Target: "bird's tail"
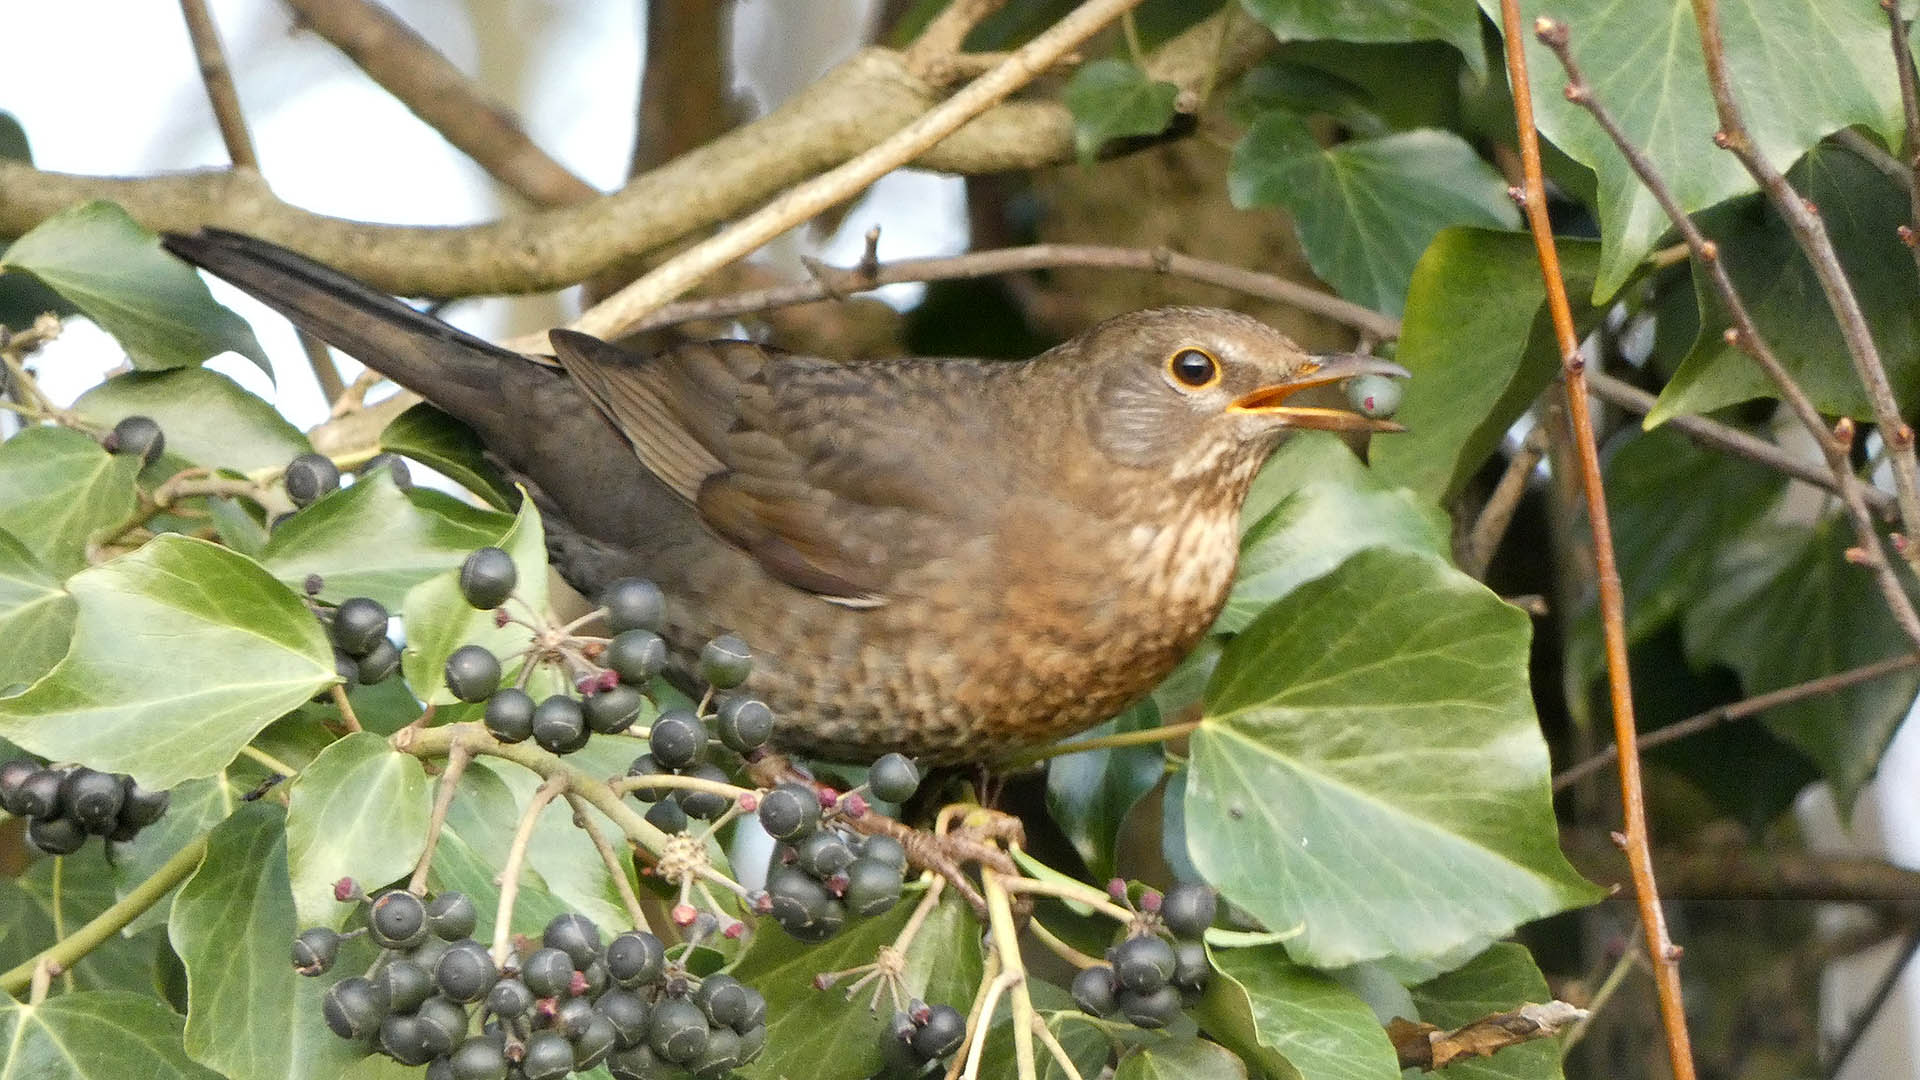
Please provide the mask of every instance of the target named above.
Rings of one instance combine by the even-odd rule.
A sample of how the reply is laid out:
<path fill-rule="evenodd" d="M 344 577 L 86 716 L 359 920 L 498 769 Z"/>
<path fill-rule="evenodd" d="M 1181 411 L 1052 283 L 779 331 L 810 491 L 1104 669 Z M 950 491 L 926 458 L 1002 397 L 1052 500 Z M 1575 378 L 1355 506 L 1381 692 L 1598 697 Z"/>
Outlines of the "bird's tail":
<path fill-rule="evenodd" d="M 525 358 L 458 329 L 328 267 L 265 240 L 229 231 L 207 228 L 193 234 L 163 234 L 162 245 L 177 256 L 228 281 L 284 315 L 297 326 L 433 401 L 436 405 L 477 427 L 499 406 L 502 374 L 512 365 L 526 365 Z"/>

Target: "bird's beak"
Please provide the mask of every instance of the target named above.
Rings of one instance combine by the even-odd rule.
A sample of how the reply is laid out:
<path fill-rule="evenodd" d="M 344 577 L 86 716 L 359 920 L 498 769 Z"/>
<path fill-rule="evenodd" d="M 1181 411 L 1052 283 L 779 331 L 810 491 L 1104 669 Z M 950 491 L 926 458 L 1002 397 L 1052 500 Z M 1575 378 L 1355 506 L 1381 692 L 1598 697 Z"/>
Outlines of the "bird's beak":
<path fill-rule="evenodd" d="M 1327 354 L 1315 356 L 1291 378 L 1286 381 L 1256 389 L 1238 398 L 1227 407 L 1229 412 L 1253 413 L 1283 420 L 1289 427 L 1335 431 L 1398 432 L 1406 428 L 1389 420 L 1368 417 L 1350 409 L 1286 405 L 1287 399 L 1300 391 L 1331 384 L 1360 375 L 1373 374 L 1402 378 L 1411 376 L 1407 370 L 1394 363 L 1363 354 Z"/>

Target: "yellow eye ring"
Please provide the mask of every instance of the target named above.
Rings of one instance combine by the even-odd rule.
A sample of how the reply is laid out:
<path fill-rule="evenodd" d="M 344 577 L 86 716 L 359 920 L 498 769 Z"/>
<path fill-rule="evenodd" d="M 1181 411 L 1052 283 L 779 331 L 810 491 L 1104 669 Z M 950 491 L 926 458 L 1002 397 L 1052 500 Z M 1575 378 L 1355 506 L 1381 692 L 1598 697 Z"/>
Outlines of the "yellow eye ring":
<path fill-rule="evenodd" d="M 1187 347 L 1176 351 L 1168 357 L 1166 364 L 1167 374 L 1178 387 L 1190 391 L 1204 390 L 1216 384 L 1222 378 L 1218 360 L 1205 350 L 1193 347 Z"/>

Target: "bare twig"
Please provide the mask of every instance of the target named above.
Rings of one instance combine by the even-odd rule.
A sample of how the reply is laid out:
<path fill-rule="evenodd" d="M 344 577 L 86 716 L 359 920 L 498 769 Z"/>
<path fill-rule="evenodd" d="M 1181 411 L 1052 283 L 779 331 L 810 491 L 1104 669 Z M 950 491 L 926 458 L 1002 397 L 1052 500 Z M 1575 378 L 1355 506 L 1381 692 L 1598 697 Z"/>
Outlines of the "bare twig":
<path fill-rule="evenodd" d="M 1714 98 L 1720 129 L 1714 136 L 1715 144 L 1733 153 L 1761 188 L 1811 264 L 1838 323 L 1850 359 L 1871 404 L 1888 453 L 1903 532 L 1920 535 L 1920 458 L 1916 458 L 1914 432 L 1902 417 L 1877 346 L 1818 212 L 1761 153 L 1744 123 L 1726 63 L 1717 11 L 1718 0 L 1692 0 L 1708 82 Z M 1920 566 L 1920 544 L 1908 547 L 1907 560 Z M 1902 624 L 1920 643 L 1920 621 Z M 1903 36 L 1896 19 L 1895 38 Z"/>
<path fill-rule="evenodd" d="M 1890 658 L 1709 709 L 1644 735 L 1638 741 L 1642 751 L 1681 740 L 1724 723 L 1757 715 L 1769 709 L 1824 695 L 1920 666 L 1920 652 Z M 1557 793 L 1602 770 L 1617 759 L 1618 747 L 1611 746 L 1555 775 L 1552 787 Z"/>
<path fill-rule="evenodd" d="M 1881 6 L 1888 17 L 1891 47 L 1895 63 L 1903 107 L 1904 143 L 1902 150 L 1906 175 L 1904 183 L 1910 197 L 1910 224 L 1901 234 L 1920 268 L 1920 86 L 1916 85 L 1917 76 L 1908 31 L 1899 0 L 1882 0 Z"/>
<path fill-rule="evenodd" d="M 1848 1061 L 1892 996 L 1901 978 L 1920 949 L 1920 927 L 1909 931 L 1888 967 L 1865 1002 L 1854 1016 L 1823 1067 L 1822 1071 L 1827 1080 L 1836 1080 L 1842 1073 Z"/>
<path fill-rule="evenodd" d="M 549 803 L 568 788 L 566 774 L 556 773 L 547 778 L 532 795 L 521 817 L 509 846 L 499 881 L 500 890 L 491 953 L 496 966 L 503 966 L 508 958 L 511 938 L 511 923 L 525 857 L 540 816 Z"/>
<path fill-rule="evenodd" d="M 585 832 L 601 857 L 628 913 L 632 926 L 638 929 L 646 929 L 648 925 L 643 909 L 617 853 L 588 814 L 589 804 L 579 794 L 568 792 L 566 798 L 574 813 L 574 824 Z"/>
<path fill-rule="evenodd" d="M 1512 89 L 1525 182 L 1523 208 L 1535 244 L 1563 367 L 1568 409 L 1591 532 L 1616 744 L 1622 748 L 1618 759 L 1622 800 L 1624 848 L 1629 858 L 1640 917 L 1654 967 L 1669 1061 L 1676 1080 L 1693 1080 L 1694 1070 L 1678 966 L 1681 951 L 1669 939 L 1652 866 L 1638 755 L 1625 626 L 1624 597 L 1615 556 L 1583 362 L 1548 217 L 1535 122 L 1531 104 L 1519 0 L 1501 0 L 1509 82 Z"/>
<path fill-rule="evenodd" d="M 1536 24 L 1539 35 L 1568 73 L 1567 98 L 1591 114 L 1674 225 L 1707 273 L 1733 324 L 1727 332 L 1728 340 L 1754 359 L 1767 374 L 1794 415 L 1814 438 L 1827 462 L 1858 542 L 1859 561 L 1872 572 L 1884 602 L 1910 641 L 1920 646 L 1920 618 L 1885 552 L 1866 503 L 1865 486 L 1853 472 L 1848 453 L 1850 442 L 1828 427 L 1814 404 L 1758 331 L 1743 300 L 1720 261 L 1717 246 L 1697 228 L 1645 154 L 1629 140 L 1609 110 L 1594 95 L 1569 49 L 1569 36 L 1563 24 L 1543 19 Z M 1886 430 L 1883 434 L 1890 446 L 1896 433 Z"/>
<path fill-rule="evenodd" d="M 1563 1060 L 1569 1051 L 1583 1039 L 1587 1031 L 1631 973 L 1639 968 L 1644 958 L 1643 952 L 1637 947 L 1630 947 L 1623 950 L 1587 1004 L 1587 1015 L 1581 1018 L 1567 1034 L 1561 1044 L 1561 1053 Z"/>
<path fill-rule="evenodd" d="M 1920 873 L 1879 859 L 1768 849 L 1737 838 L 1685 848 L 1672 847 L 1656 849 L 1655 858 L 1663 882 L 1673 895 L 1701 903 L 1732 904 L 1754 899 L 1853 904 L 1881 913 L 1894 923 L 1910 926 L 1920 923 Z M 1621 870 L 1619 849 L 1599 830 L 1567 830 L 1562 833 L 1562 847 L 1581 874 L 1603 884 L 1619 880 Z"/>
<path fill-rule="evenodd" d="M 1057 59 L 1141 0 L 1086 0 L 1080 6 L 1009 56 L 1006 61 L 863 153 L 800 184 L 752 214 L 676 256 L 590 310 L 573 322 L 572 329 L 602 337 L 615 337 L 652 310 L 684 293 L 717 269 L 747 255 L 790 228 L 857 194 L 889 171 L 909 163 L 1047 69 Z"/>
<path fill-rule="evenodd" d="M 343 52 L 374 81 L 506 187 L 538 206 L 561 206 L 591 201 L 601 194 L 535 145 L 508 109 L 490 97 L 427 42 L 385 8 L 365 0 L 286 0 L 301 22 Z"/>
<path fill-rule="evenodd" d="M 1545 428 L 1536 425 L 1515 451 L 1494 490 L 1481 510 L 1467 538 L 1460 567 L 1475 578 L 1484 578 L 1496 551 L 1526 491 L 1529 479 L 1546 453 Z"/>
<path fill-rule="evenodd" d="M 979 24 L 1006 4 L 1007 0 L 953 0 L 932 19 L 905 52 L 908 69 L 935 85 L 950 81 L 957 76 L 954 60 L 963 55 L 964 41 Z"/>
<path fill-rule="evenodd" d="M 1751 461 L 1836 494 L 1841 494 L 1842 485 L 1830 470 L 1796 456 L 1774 443 L 1702 416 L 1683 414 L 1671 417 L 1665 423 L 1701 446 Z M 1599 371 L 1588 371 L 1588 380 L 1594 395 L 1607 403 L 1641 416 L 1650 413 L 1657 401 L 1656 396 Z M 1893 495 L 1875 486 L 1863 484 L 1858 488 L 1862 499 L 1876 509 L 1883 510 L 1893 506 Z"/>
<path fill-rule="evenodd" d="M 437 781 L 436 798 L 430 814 L 422 853 L 407 886 L 408 890 L 417 894 L 424 892 L 431 866 L 450 806 L 457 791 L 458 783 L 473 755 L 471 750 L 463 744 L 455 743 L 449 751 L 446 763 Z"/>
<path fill-rule="evenodd" d="M 780 307 L 823 301 L 896 283 L 974 278 L 1027 271 L 1070 267 L 1158 273 L 1205 282 L 1261 298 L 1284 303 L 1344 324 L 1384 341 L 1399 336 L 1399 320 L 1294 281 L 1161 248 L 1133 248 L 1101 245 L 1040 244 L 948 256 L 914 259 L 829 270 L 806 281 L 723 296 L 664 305 L 633 325 L 634 332 L 693 321 L 730 318 Z"/>
<path fill-rule="evenodd" d="M 1161 743 L 1184 737 L 1199 729 L 1200 721 L 1189 721 L 1133 731 L 1116 733 L 1056 744 L 1021 753 L 1007 760 L 1002 767 L 1009 771 L 1024 768 L 1055 757 L 1091 751 Z"/>
<path fill-rule="evenodd" d="M 363 728 L 347 694 L 344 685 L 337 683 L 329 688 L 331 699 L 341 714 L 343 724 L 349 732 L 360 732 Z"/>

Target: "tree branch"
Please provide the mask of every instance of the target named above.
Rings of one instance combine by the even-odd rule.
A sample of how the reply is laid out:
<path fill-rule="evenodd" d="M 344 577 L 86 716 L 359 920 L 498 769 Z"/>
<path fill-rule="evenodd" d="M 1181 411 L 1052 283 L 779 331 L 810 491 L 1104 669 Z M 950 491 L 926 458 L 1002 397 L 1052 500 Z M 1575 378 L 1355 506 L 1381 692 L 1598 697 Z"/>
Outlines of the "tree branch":
<path fill-rule="evenodd" d="M 1661 848 L 1654 852 L 1662 880 L 1674 896 L 1701 903 L 1731 903 L 1754 899 L 1855 904 L 1879 911 L 1898 924 L 1920 925 L 1920 872 L 1877 859 L 1779 850 L 1737 841 L 1685 848 Z M 1563 832 L 1563 849 L 1582 875 L 1601 883 L 1619 881 L 1622 870 L 1618 848 L 1596 830 Z"/>
<path fill-rule="evenodd" d="M 395 295 L 448 297 L 548 290 L 571 285 L 617 263 L 698 232 L 876 144 L 934 106 L 937 94 L 910 73 L 898 51 L 870 47 L 848 59 L 776 110 L 631 181 L 618 192 L 566 208 L 528 211 L 482 225 L 455 227 L 390 226 L 322 216 L 280 202 L 252 173 L 207 171 L 128 179 L 43 172 L 23 163 L 0 160 L 0 235 L 19 235 L 58 211 L 97 197 L 117 202 L 147 228 L 184 232 L 211 224 L 271 239 Z M 1073 161 L 1071 116 L 1058 102 L 1020 102 L 991 108 L 916 158 L 918 167 L 968 174 L 1034 168 Z M 1216 15 L 1168 42 L 1155 56 L 1155 75 L 1196 88 L 1207 78 L 1221 30 Z M 1270 33 L 1250 20 L 1236 18 L 1222 64 L 1223 76 L 1243 70 L 1274 42 Z"/>

